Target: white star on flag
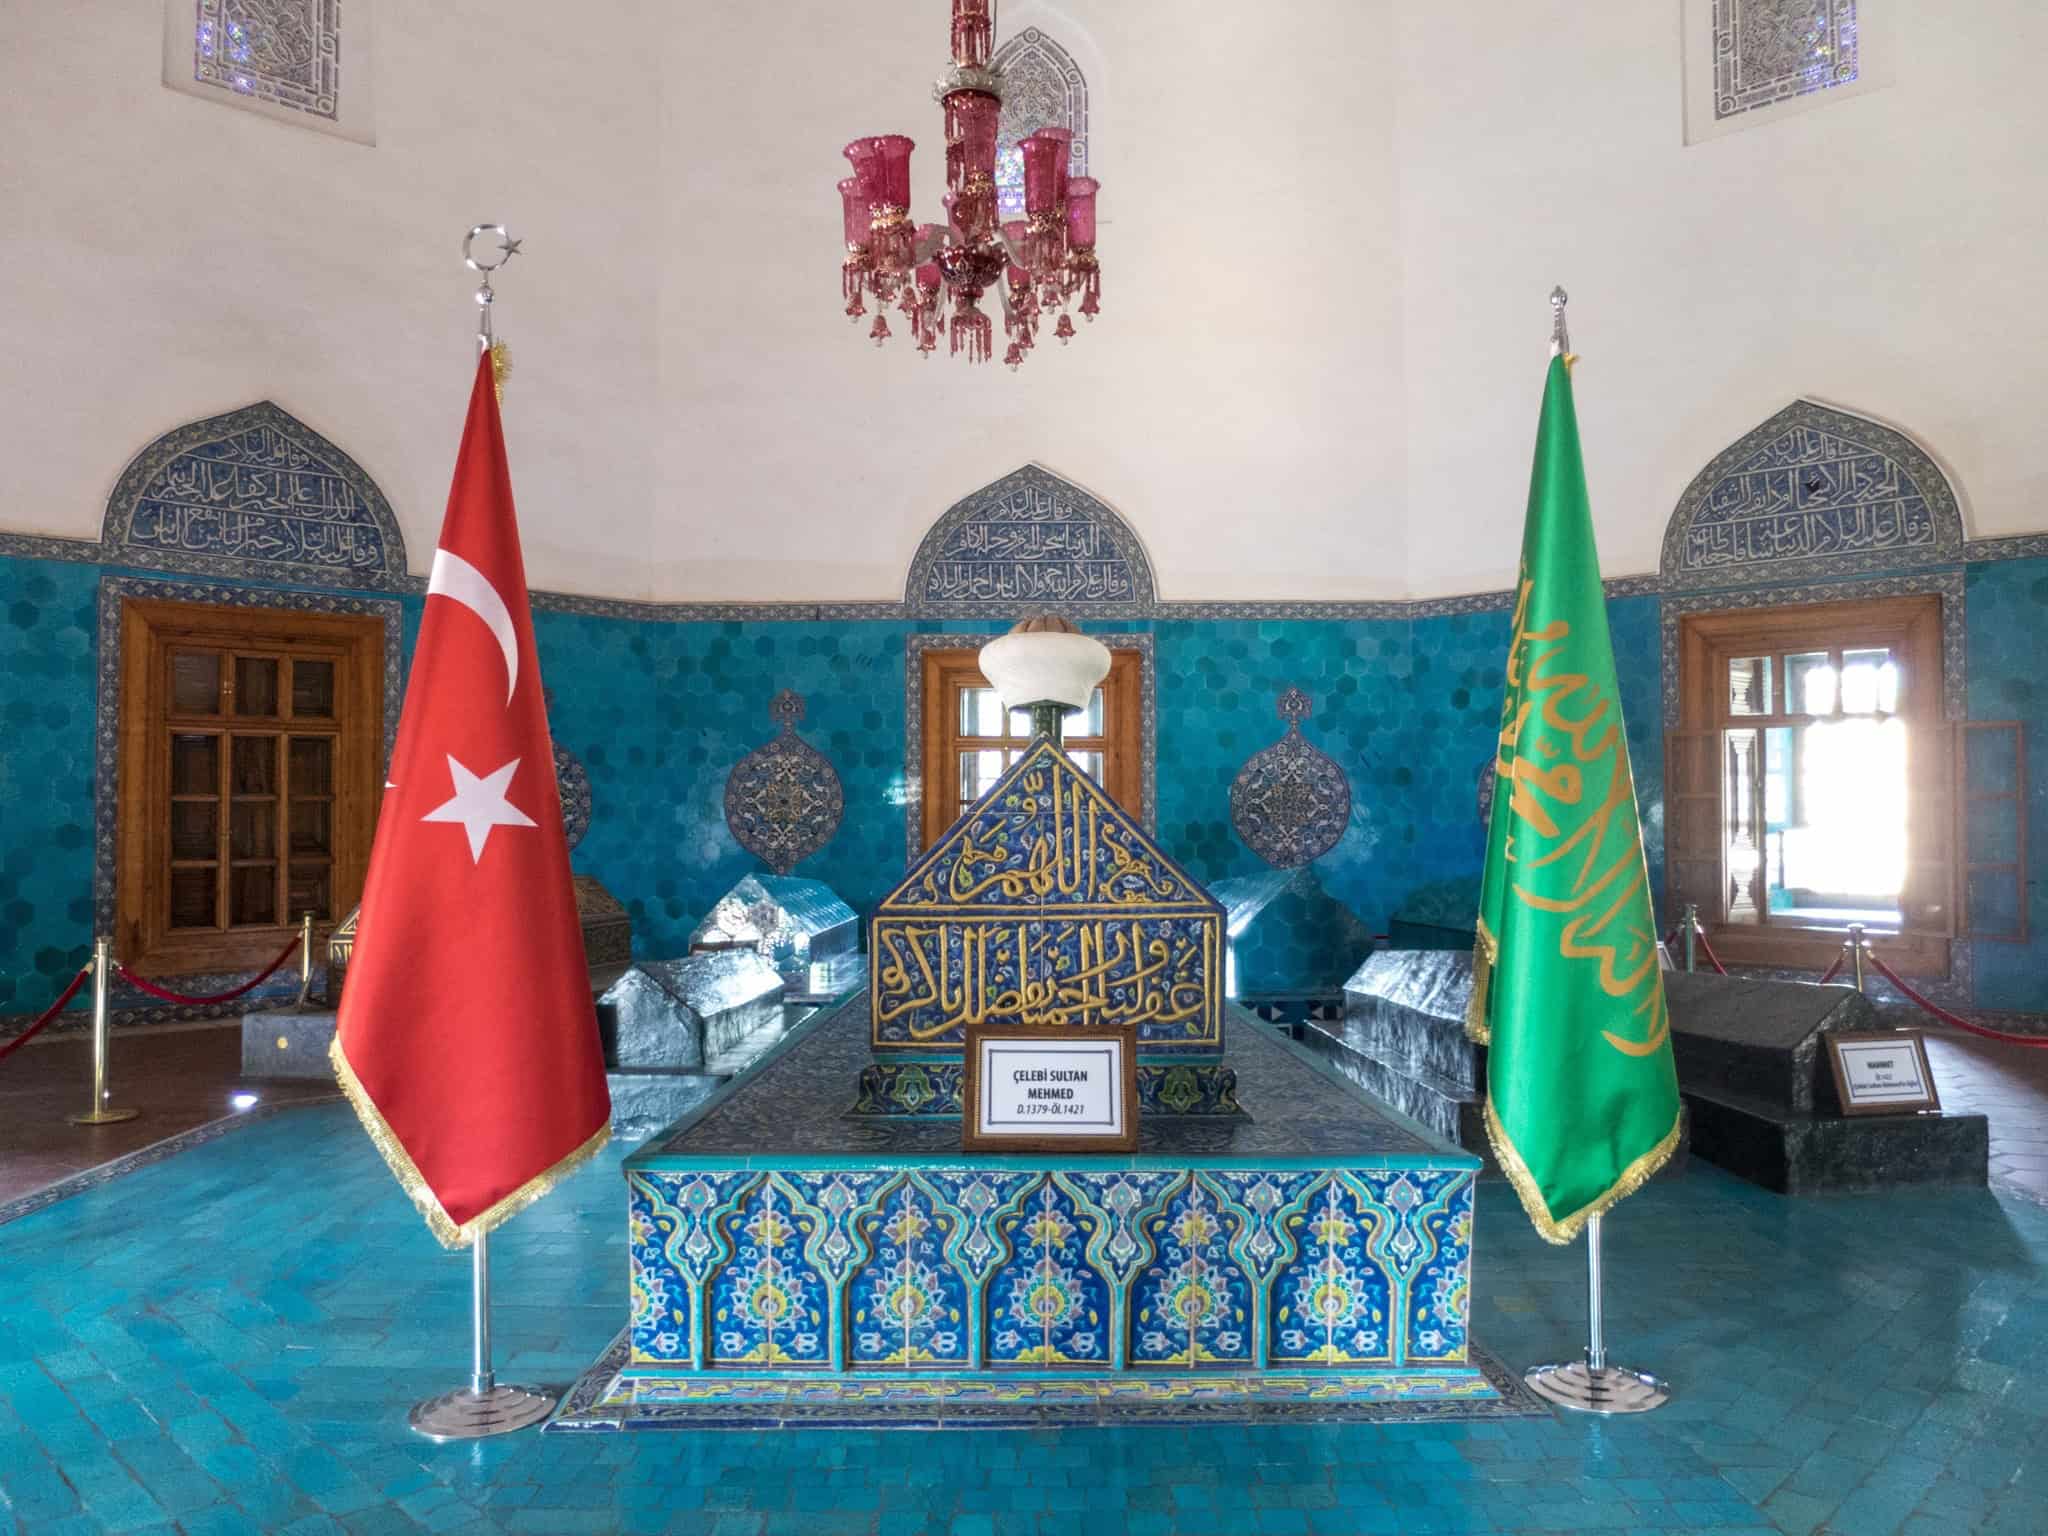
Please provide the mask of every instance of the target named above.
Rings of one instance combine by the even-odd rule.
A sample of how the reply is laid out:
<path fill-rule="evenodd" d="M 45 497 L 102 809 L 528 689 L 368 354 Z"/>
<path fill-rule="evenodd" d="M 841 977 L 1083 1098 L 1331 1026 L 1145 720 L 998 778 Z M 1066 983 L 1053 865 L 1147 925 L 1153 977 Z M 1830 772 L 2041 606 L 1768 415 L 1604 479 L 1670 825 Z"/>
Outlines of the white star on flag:
<path fill-rule="evenodd" d="M 505 791 L 522 760 L 516 758 L 482 779 L 449 754 L 447 760 L 456 792 L 453 798 L 424 815 L 421 821 L 461 823 L 466 833 L 473 862 L 478 864 L 492 828 L 498 826 L 534 827 L 538 825 L 505 798 Z"/>

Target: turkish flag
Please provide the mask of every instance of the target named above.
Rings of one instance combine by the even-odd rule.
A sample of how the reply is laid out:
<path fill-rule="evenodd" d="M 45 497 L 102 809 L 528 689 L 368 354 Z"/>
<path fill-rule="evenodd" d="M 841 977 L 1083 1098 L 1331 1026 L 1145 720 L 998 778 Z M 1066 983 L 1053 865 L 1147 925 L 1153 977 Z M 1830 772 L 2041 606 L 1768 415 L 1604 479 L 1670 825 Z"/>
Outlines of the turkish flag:
<path fill-rule="evenodd" d="M 336 1074 L 378 1148 L 444 1245 L 465 1246 L 543 1194 L 608 1139 L 610 1104 L 570 871 L 492 366 L 480 356 L 378 823 L 332 1053 Z"/>

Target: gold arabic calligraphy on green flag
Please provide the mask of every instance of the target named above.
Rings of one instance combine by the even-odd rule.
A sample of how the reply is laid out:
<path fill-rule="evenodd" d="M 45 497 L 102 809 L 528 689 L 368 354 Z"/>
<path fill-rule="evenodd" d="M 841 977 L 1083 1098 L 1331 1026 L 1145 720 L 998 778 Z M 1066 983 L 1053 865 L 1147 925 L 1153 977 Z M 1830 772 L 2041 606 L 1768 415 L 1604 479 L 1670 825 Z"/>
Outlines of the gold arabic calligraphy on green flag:
<path fill-rule="evenodd" d="M 1495 1151 L 1539 1233 L 1552 1243 L 1570 1242 L 1585 1222 L 1640 1186 L 1667 1160 L 1679 1136 L 1679 1099 L 1641 834 L 1578 438 L 1567 358 L 1549 365 L 1514 606 L 1479 918 L 1468 1032 L 1489 1046 L 1487 1123 Z"/>

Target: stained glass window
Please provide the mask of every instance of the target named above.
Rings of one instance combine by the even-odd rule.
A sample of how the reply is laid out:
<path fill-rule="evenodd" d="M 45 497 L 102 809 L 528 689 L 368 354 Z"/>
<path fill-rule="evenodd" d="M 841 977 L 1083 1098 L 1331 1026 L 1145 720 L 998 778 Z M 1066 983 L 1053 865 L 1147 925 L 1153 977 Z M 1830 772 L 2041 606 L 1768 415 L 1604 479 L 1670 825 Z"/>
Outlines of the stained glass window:
<path fill-rule="evenodd" d="M 1070 175 L 1087 174 L 1088 146 L 1087 85 L 1079 67 L 1067 51 L 1043 31 L 1032 26 L 1011 38 L 997 50 L 993 63 L 1005 78 L 995 175 L 1001 219 L 1012 220 L 1025 217 L 1023 174 L 1019 142 L 1044 126 L 1062 127 L 1072 131 Z"/>

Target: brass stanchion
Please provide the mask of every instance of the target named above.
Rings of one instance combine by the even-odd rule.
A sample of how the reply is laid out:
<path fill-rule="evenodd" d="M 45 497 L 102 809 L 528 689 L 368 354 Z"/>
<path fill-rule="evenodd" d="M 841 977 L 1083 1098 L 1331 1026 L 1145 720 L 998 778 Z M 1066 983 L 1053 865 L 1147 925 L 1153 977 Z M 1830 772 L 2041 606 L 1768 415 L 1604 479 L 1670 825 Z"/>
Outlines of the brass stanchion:
<path fill-rule="evenodd" d="M 108 1107 L 107 1068 L 109 1022 L 108 1017 L 108 1001 L 111 964 L 110 940 L 103 935 L 95 938 L 93 965 L 93 1074 L 92 1107 L 88 1112 L 67 1117 L 75 1125 L 93 1125 L 125 1121 L 138 1117 L 139 1110 Z"/>
<path fill-rule="evenodd" d="M 1690 974 L 1696 970 L 1696 952 L 1699 927 L 1696 904 L 1688 903 L 1684 909 L 1683 921 L 1684 935 L 1684 970 Z"/>
<path fill-rule="evenodd" d="M 308 1007 L 312 982 L 313 913 L 308 909 L 302 915 L 299 945 L 300 951 L 300 981 L 298 995 L 293 1008 L 304 1012 Z"/>
<path fill-rule="evenodd" d="M 1851 952 L 1853 972 L 1853 985 L 1859 993 L 1866 992 L 1865 952 L 1866 946 L 1864 924 L 1852 922 L 1848 929 L 1849 937 L 1846 943 Z"/>

